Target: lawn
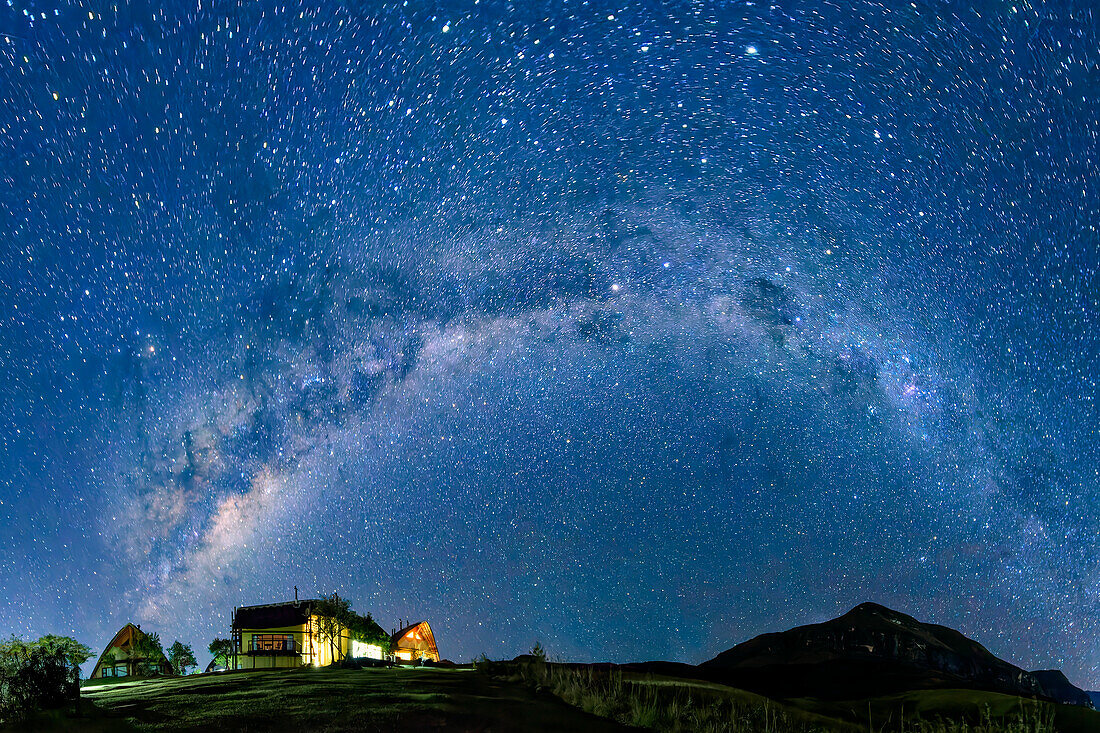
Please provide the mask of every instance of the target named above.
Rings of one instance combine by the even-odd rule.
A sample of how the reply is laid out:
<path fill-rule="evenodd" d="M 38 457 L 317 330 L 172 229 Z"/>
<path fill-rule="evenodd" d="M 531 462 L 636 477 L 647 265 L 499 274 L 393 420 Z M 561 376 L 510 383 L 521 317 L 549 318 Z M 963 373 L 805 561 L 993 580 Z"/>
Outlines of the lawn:
<path fill-rule="evenodd" d="M 227 730 L 247 732 L 276 731 L 283 733 L 306 731 L 337 733 L 344 731 L 510 731 L 623 731 L 627 728 L 578 710 L 551 696 L 537 695 L 524 686 L 490 678 L 467 669 L 382 668 L 357 670 L 319 669 L 225 673 L 90 686 L 81 691 L 87 710 L 82 717 L 42 718 L 36 729 L 100 733 L 107 730 L 154 731 L 194 731 Z"/>

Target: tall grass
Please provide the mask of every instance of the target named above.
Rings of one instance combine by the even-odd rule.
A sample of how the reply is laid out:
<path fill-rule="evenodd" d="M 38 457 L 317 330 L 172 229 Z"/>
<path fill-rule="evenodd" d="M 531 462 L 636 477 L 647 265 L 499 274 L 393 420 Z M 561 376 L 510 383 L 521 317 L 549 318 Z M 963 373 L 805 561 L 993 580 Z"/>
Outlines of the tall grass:
<path fill-rule="evenodd" d="M 625 677 L 620 670 L 548 663 L 540 659 L 517 664 L 492 663 L 481 668 L 493 674 L 516 677 L 537 691 L 549 692 L 571 705 L 593 714 L 645 729 L 673 733 L 839 733 L 1055 733 L 1051 709 L 1035 707 L 1004 718 L 992 716 L 987 708 L 977 720 L 923 719 L 911 716 L 895 721 L 866 721 L 861 724 L 821 718 L 760 698 L 739 697 L 708 686 L 656 681 L 643 675 Z"/>
<path fill-rule="evenodd" d="M 524 682 L 538 690 L 548 691 L 566 702 L 587 712 L 641 728 L 661 731 L 703 733 L 719 732 L 748 733 L 823 733 L 837 729 L 828 726 L 797 720 L 785 710 L 780 710 L 766 702 L 760 705 L 748 704 L 736 699 L 711 692 L 678 685 L 657 685 L 627 678 L 619 671 L 534 662 L 518 666 L 515 671 Z"/>
<path fill-rule="evenodd" d="M 1049 708 L 1041 709 L 1037 706 L 1030 706 L 1009 717 L 993 717 L 987 707 L 977 722 L 973 722 L 937 719 L 933 720 L 904 720 L 896 729 L 907 733 L 1054 733 L 1056 730 L 1053 719 L 1053 711 Z"/>

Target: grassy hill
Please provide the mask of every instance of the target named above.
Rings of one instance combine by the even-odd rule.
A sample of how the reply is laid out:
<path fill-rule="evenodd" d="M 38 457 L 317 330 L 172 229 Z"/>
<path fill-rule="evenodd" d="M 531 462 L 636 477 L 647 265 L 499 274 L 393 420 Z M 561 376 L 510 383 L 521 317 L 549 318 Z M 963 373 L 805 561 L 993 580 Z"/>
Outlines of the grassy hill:
<path fill-rule="evenodd" d="M 549 691 L 581 709 L 628 724 L 660 731 L 769 731 L 773 733 L 854 733 L 861 731 L 916 733 L 1085 733 L 1100 730 L 1100 713 L 1086 708 L 1045 702 L 1005 694 L 968 690 L 921 690 L 867 699 L 840 701 L 809 698 L 777 700 L 689 675 L 680 677 L 612 665 L 550 664 L 529 658 L 523 661 L 490 663 L 486 672 L 505 679 L 512 679 Z"/>
<path fill-rule="evenodd" d="M 1100 712 L 1078 706 L 1044 702 L 1004 694 L 971 690 L 948 689 L 944 690 L 920 690 L 866 700 L 841 702 L 809 700 L 789 701 L 802 708 L 846 720 L 863 721 L 865 730 L 869 721 L 873 729 L 890 729 L 900 720 L 908 721 L 910 726 L 917 727 L 920 720 L 928 727 L 938 722 L 967 726 L 973 729 L 1006 730 L 1048 730 L 1060 733 L 1091 733 L 1100 730 Z"/>
<path fill-rule="evenodd" d="M 310 668 L 298 670 L 227 673 L 88 686 L 82 690 L 83 705 L 80 716 L 55 714 L 34 720 L 30 730 L 88 733 L 110 731 L 225 731 L 294 733 L 300 731 L 335 733 L 346 731 L 490 730 L 497 731 L 577 731 L 599 733 L 625 730 L 614 722 L 587 714 L 551 696 L 540 696 L 524 686 L 499 681 L 467 669 L 431 669 L 405 668 L 350 670 Z"/>
<path fill-rule="evenodd" d="M 299 731 L 567 731 L 594 732 L 634 730 L 799 733 L 858 733 L 862 731 L 918 733 L 1085 733 L 1100 730 L 1100 713 L 1083 708 L 1035 701 L 1009 695 L 968 690 L 924 690 L 855 701 L 800 699 L 779 701 L 710 681 L 604 665 L 552 664 L 530 661 L 482 663 L 480 670 L 420 668 L 312 669 L 228 673 L 95 684 L 83 688 L 81 714 L 44 714 L 19 730 L 106 733 L 110 731 L 199 731 L 220 730 L 291 733 Z"/>

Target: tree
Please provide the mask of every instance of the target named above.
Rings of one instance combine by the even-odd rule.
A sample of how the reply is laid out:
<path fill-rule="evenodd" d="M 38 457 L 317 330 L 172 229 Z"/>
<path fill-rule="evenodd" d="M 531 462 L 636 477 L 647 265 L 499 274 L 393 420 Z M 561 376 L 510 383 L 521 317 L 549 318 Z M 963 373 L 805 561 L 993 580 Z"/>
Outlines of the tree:
<path fill-rule="evenodd" d="M 70 666 L 75 670 L 79 677 L 79 667 L 88 660 L 93 654 L 90 648 L 71 637 L 49 634 L 38 638 L 32 645 L 41 647 L 51 652 L 61 652 Z"/>
<path fill-rule="evenodd" d="M 331 657 L 335 661 L 343 657 L 340 643 L 344 630 L 348 628 L 357 614 L 351 611 L 350 602 L 341 598 L 335 592 L 330 596 L 323 596 L 313 607 L 313 614 L 317 616 L 318 632 L 322 639 L 328 641 L 332 653 Z"/>
<path fill-rule="evenodd" d="M 129 659 L 138 669 L 138 674 L 149 674 L 155 671 L 159 671 L 159 664 L 164 655 L 163 648 L 157 633 L 136 635 L 129 651 Z"/>
<path fill-rule="evenodd" d="M 382 648 L 384 652 L 389 652 L 391 639 L 389 634 L 375 621 L 369 612 L 364 616 L 352 611 L 348 624 L 348 629 L 352 638 L 368 644 L 376 645 Z"/>
<path fill-rule="evenodd" d="M 27 643 L 12 635 L 9 640 L 0 643 L 0 724 L 17 722 L 36 710 L 57 708 L 79 701 L 79 669 L 72 664 L 63 649 L 38 642 Z"/>
<path fill-rule="evenodd" d="M 192 650 L 190 645 L 185 645 L 177 640 L 171 646 L 167 653 L 167 658 L 171 666 L 174 673 L 178 675 L 186 675 L 188 668 L 197 666 L 197 661 Z"/>
<path fill-rule="evenodd" d="M 213 655 L 215 666 L 221 660 L 221 666 L 228 667 L 230 659 L 234 650 L 234 645 L 232 641 L 228 639 L 216 638 L 209 644 L 208 651 Z"/>

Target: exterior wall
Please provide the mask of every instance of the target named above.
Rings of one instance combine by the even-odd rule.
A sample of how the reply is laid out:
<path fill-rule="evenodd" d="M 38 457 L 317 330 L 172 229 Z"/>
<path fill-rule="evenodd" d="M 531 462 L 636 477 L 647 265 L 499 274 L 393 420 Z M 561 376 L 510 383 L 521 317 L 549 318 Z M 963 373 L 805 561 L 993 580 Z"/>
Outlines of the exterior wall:
<path fill-rule="evenodd" d="M 348 656 L 356 658 L 365 658 L 381 660 L 386 657 L 387 650 L 377 644 L 370 644 L 355 640 L 351 640 L 349 646 L 349 651 Z"/>
<path fill-rule="evenodd" d="M 313 657 L 306 625 L 257 629 L 243 629 L 240 634 L 240 645 L 237 651 L 236 669 L 294 668 L 310 664 Z M 292 635 L 301 653 L 265 654 L 261 652 L 252 654 L 248 652 L 254 635 L 285 634 Z"/>
<path fill-rule="evenodd" d="M 318 631 L 317 617 L 313 616 L 310 623 L 295 626 L 249 629 L 242 629 L 240 633 L 240 644 L 237 655 L 236 669 L 296 668 L 302 666 L 326 666 L 334 661 L 332 645 L 327 639 L 321 637 Z M 299 650 L 297 654 L 281 654 L 247 653 L 254 635 L 287 634 L 292 635 Z M 350 641 L 346 633 L 339 638 L 339 651 L 345 658 L 350 650 Z"/>
<path fill-rule="evenodd" d="M 112 647 L 104 653 L 97 674 L 101 677 L 114 677 L 129 676 L 132 671 L 127 653 L 118 647 Z"/>
<path fill-rule="evenodd" d="M 313 636 L 314 647 L 317 651 L 314 663 L 315 666 L 325 666 L 334 662 L 338 658 L 346 658 L 350 650 L 350 640 L 345 630 L 340 636 L 336 645 L 339 651 L 339 657 L 334 658 L 333 649 L 333 643 L 323 637 L 317 632 L 318 626 L 318 618 L 315 614 L 311 619 L 311 624 L 314 631 Z"/>
<path fill-rule="evenodd" d="M 297 655 L 239 655 L 237 669 L 286 669 L 297 668 L 303 666 L 302 659 Z"/>

